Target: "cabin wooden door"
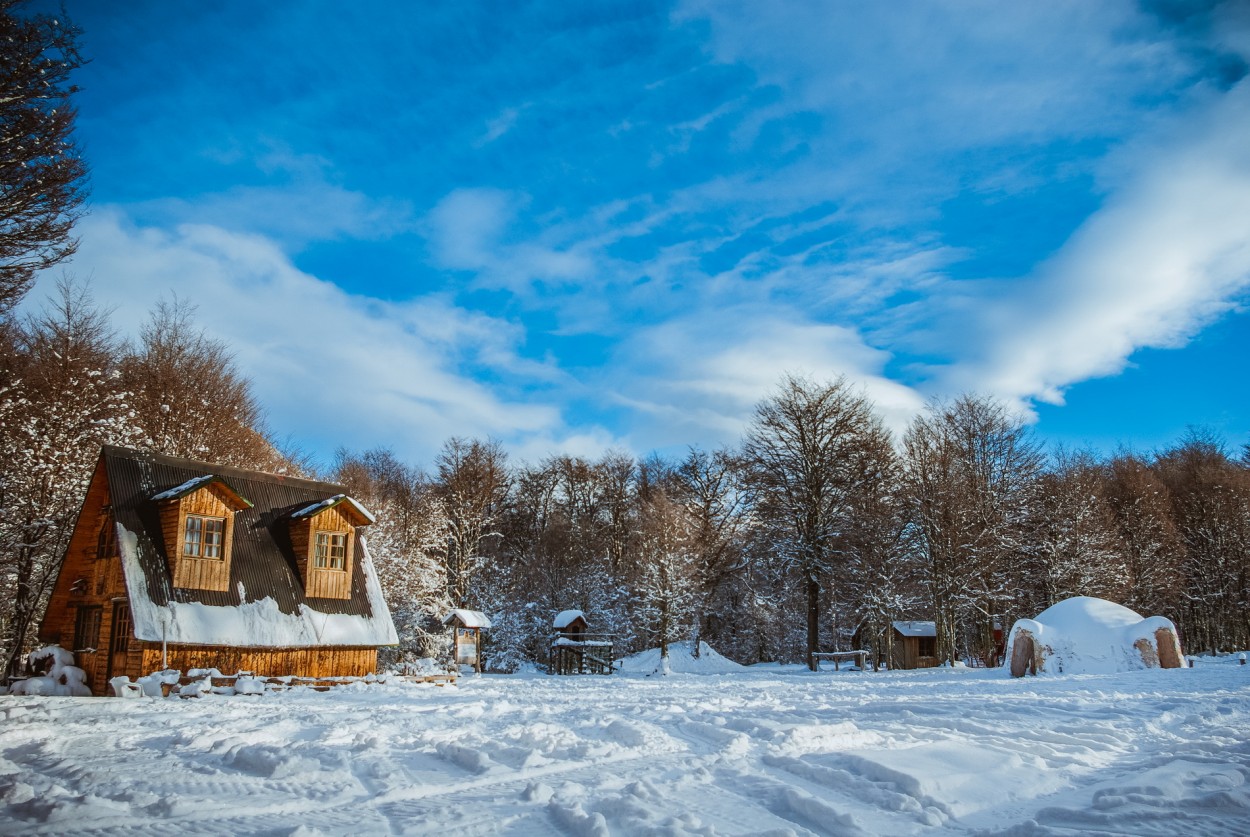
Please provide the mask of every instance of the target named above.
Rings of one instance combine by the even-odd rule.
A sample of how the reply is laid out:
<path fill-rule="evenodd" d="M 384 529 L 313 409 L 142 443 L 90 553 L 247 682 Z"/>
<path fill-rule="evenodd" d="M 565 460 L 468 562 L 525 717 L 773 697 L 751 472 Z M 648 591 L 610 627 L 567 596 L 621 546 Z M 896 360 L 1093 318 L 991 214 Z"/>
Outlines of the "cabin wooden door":
<path fill-rule="evenodd" d="M 113 615 L 110 633 L 109 652 L 106 681 L 125 671 L 127 666 L 127 657 L 132 629 L 132 622 L 130 609 L 127 602 L 115 602 L 113 609 Z"/>

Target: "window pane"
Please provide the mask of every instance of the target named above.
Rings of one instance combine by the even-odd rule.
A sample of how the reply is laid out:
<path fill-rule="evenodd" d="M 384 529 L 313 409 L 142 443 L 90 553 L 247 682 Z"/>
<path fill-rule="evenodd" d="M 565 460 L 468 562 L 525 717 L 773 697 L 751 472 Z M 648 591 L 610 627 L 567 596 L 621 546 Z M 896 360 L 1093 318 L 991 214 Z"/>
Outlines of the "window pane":
<path fill-rule="evenodd" d="M 319 568 L 324 568 L 328 565 L 329 542 L 329 536 L 327 533 L 319 532 L 316 533 L 315 544 L 314 567 Z"/>
<path fill-rule="evenodd" d="M 184 548 L 184 555 L 193 556 L 198 556 L 200 552 L 202 525 L 202 519 L 197 517 L 187 516 L 185 527 Z"/>
<path fill-rule="evenodd" d="M 346 534 L 335 534 L 331 536 L 331 559 L 330 566 L 335 569 L 345 569 L 346 542 Z"/>
<path fill-rule="evenodd" d="M 204 524 L 205 537 L 204 548 L 204 556 L 208 558 L 222 558 L 221 550 L 224 532 L 224 521 L 220 519 L 205 519 Z"/>

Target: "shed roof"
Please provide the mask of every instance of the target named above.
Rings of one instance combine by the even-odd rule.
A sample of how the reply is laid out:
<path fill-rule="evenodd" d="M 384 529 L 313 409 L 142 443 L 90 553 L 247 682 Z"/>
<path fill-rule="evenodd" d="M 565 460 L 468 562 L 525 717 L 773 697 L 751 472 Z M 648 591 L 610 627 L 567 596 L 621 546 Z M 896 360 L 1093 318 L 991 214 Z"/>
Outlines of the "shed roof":
<path fill-rule="evenodd" d="M 489 619 L 483 612 L 464 609 L 454 609 L 442 620 L 442 624 L 448 625 L 458 621 L 461 627 L 470 628 L 483 628 L 488 629 L 492 627 Z"/>
<path fill-rule="evenodd" d="M 148 641 L 210 645 L 269 647 L 371 646 L 392 645 L 398 641 L 364 537 L 355 537 L 355 567 L 349 599 L 307 598 L 286 528 L 289 514 L 343 494 L 342 486 L 216 465 L 106 445 L 102 453 L 137 639 Z M 253 504 L 235 512 L 229 589 L 223 592 L 172 587 L 156 497 L 172 498 L 213 482 L 217 477 Z"/>
<path fill-rule="evenodd" d="M 936 629 L 935 622 L 931 621 L 896 621 L 892 623 L 895 630 L 905 637 L 936 637 Z"/>
<path fill-rule="evenodd" d="M 584 614 L 581 610 L 570 609 L 572 610 L 565 610 L 557 614 L 553 620 L 553 628 L 559 630 L 566 628 L 579 618 L 584 622 L 586 622 Z"/>

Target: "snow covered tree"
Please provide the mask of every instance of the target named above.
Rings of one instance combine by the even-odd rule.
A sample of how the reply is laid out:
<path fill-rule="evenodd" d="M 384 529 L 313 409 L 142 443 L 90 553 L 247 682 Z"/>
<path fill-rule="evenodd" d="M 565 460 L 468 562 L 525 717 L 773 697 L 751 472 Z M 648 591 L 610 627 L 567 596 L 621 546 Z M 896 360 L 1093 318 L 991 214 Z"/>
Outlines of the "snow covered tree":
<path fill-rule="evenodd" d="M 71 73 L 84 62 L 78 51 L 79 30 L 62 17 L 41 14 L 25 17 L 17 15 L 22 0 L 0 0 L 0 185 L 0 316 L 10 309 L 28 292 L 36 272 L 51 267 L 74 253 L 77 243 L 71 233 L 85 199 L 87 168 L 72 137 L 76 112 L 69 99 L 78 89 L 67 81 Z"/>
<path fill-rule="evenodd" d="M 1036 586 L 1037 600 L 1029 609 L 1039 611 L 1072 596 L 1091 596 L 1120 602 L 1124 600 L 1129 581 L 1124 552 L 1113 510 L 1106 495 L 1106 477 L 1101 465 L 1088 453 L 1072 455 L 1060 451 L 1053 466 L 1039 477 L 1033 534 L 1027 548 L 1031 571 L 1029 580 Z"/>
<path fill-rule="evenodd" d="M 95 308 L 85 287 L 62 279 L 58 300 L 36 316 L 6 330 L 11 341 L 0 378 L 0 587 L 9 671 L 19 662 L 59 565 L 102 443 L 127 444 L 134 440 L 129 408 L 117 374 L 118 344 L 104 314 Z"/>
<path fill-rule="evenodd" d="M 810 665 L 814 665 L 810 654 L 820 649 L 821 590 L 828 575 L 845 570 L 857 501 L 888 469 L 889 436 L 867 399 L 842 378 L 822 384 L 787 375 L 774 395 L 758 404 L 741 449 L 744 473 L 755 511 L 773 534 L 775 549 L 784 556 L 800 578 L 806 601 L 806 648 Z"/>
<path fill-rule="evenodd" d="M 636 561 L 634 587 L 642 629 L 658 643 L 663 661 L 668 658 L 670 644 L 689 636 L 694 627 L 694 607 L 697 601 L 699 580 L 698 553 L 695 547 L 695 524 L 681 505 L 671 500 L 663 490 L 651 491 L 641 503 L 636 547 L 634 552 Z"/>
<path fill-rule="evenodd" d="M 995 621 L 1008 621 L 1015 593 L 1016 569 L 1022 559 L 1035 486 L 1042 462 L 1041 450 L 1021 420 L 1009 413 L 1004 405 L 986 397 L 965 395 L 950 402 L 934 401 L 912 422 L 904 439 L 905 478 L 912 514 L 927 560 L 928 590 L 937 630 L 937 655 L 950 662 L 966 651 L 991 660 L 995 646 L 993 635 Z"/>
<path fill-rule="evenodd" d="M 373 449 L 357 455 L 342 449 L 338 450 L 332 477 L 374 513 L 377 521 L 366 530 L 367 547 L 372 558 L 400 640 L 398 649 L 385 651 L 385 662 L 405 662 L 417 658 L 441 656 L 446 650 L 447 634 L 440 621 L 451 607 L 445 569 L 438 553 L 447 536 L 448 520 L 429 480 L 418 470 L 399 461 L 389 449 Z"/>
<path fill-rule="evenodd" d="M 901 461 L 892 449 L 879 453 L 884 464 L 881 476 L 856 497 L 854 517 L 855 525 L 849 532 L 847 569 L 839 578 L 838 597 L 849 615 L 860 638 L 859 646 L 872 652 L 874 668 L 893 657 L 893 622 L 913 615 L 921 604 L 923 561 L 914 527 L 910 523 L 901 481 Z"/>

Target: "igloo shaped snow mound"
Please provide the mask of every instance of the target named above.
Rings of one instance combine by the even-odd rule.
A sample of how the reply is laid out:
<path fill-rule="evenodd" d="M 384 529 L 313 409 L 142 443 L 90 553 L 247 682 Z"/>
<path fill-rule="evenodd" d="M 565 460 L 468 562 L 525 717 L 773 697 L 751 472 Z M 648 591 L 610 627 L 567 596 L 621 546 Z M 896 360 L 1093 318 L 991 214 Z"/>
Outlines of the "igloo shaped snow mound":
<path fill-rule="evenodd" d="M 1017 677 L 1027 674 L 1048 673 L 1055 674 L 1110 673 L 1150 668 L 1182 668 L 1182 654 L 1175 625 L 1171 620 L 1158 616 L 1146 618 L 1126 607 L 1106 600 L 1090 597 L 1075 597 L 1060 602 L 1046 609 L 1034 619 L 1019 619 L 1013 626 L 1007 644 L 1011 675 Z"/>

